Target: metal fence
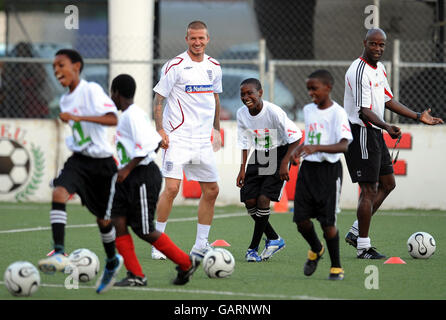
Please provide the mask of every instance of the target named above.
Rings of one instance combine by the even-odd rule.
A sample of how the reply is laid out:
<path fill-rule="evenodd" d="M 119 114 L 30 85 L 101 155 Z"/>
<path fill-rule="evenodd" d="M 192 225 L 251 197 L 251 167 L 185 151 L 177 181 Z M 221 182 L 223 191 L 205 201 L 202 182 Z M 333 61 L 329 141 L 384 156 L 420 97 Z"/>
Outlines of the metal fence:
<path fill-rule="evenodd" d="M 32 30 L 36 14 L 17 13 L 10 18 L 8 46 L 0 49 L 0 118 L 56 118 L 59 112 L 59 99 L 64 90 L 53 75 L 52 64 L 54 53 L 62 47 L 70 46 L 79 50 L 85 59 L 83 78 L 97 82 L 108 92 L 111 73 L 115 73 L 117 64 L 125 70 L 142 65 L 153 69 L 152 82 L 156 82 L 162 64 L 185 49 L 183 29 L 189 20 L 199 12 L 207 18 L 212 40 L 206 52 L 221 62 L 223 69 L 222 119 L 234 119 L 236 109 L 242 105 L 239 96 L 239 83 L 247 77 L 259 77 L 264 86 L 265 99 L 273 101 L 286 109 L 293 120 L 302 120 L 301 111 L 303 106 L 310 101 L 305 88 L 305 78 L 316 69 L 324 68 L 330 71 L 336 80 L 331 97 L 342 105 L 344 90 L 344 75 L 351 62 L 361 54 L 367 14 L 364 9 L 370 5 L 379 4 L 379 24 L 388 34 L 388 43 L 384 58 L 395 97 L 414 110 L 421 111 L 428 107 L 432 107 L 434 115 L 446 118 L 445 94 L 446 72 L 443 23 L 438 5 L 441 1 L 399 0 L 283 0 L 279 1 L 259 0 L 230 0 L 186 1 L 158 0 L 161 10 L 160 33 L 153 39 L 133 39 L 129 37 L 121 47 L 124 53 L 137 50 L 134 44 L 143 41 L 153 41 L 154 59 L 140 60 L 110 57 L 109 49 L 117 41 L 124 43 L 121 39 L 111 39 L 103 35 L 75 35 L 65 30 L 53 30 L 49 27 L 43 28 L 45 42 L 22 40 L 22 29 Z M 392 122 L 411 122 L 386 112 L 386 119 Z M 178 10 L 182 13 L 174 19 L 163 19 L 163 12 L 171 13 Z M 153 93 L 148 90 L 144 93 L 150 97 Z M 35 6 L 44 0 L 35 0 Z M 64 18 L 62 9 L 56 9 L 61 11 L 60 18 Z M 51 15 L 47 13 L 41 20 Z M 34 33 L 28 32 L 31 39 Z"/>

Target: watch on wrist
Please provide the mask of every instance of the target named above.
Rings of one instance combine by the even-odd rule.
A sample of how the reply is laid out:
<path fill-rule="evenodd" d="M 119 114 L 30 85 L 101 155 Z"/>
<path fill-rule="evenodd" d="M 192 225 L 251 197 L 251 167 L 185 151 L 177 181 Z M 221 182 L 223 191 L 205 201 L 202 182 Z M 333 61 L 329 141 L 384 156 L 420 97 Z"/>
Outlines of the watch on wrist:
<path fill-rule="evenodd" d="M 420 120 L 421 114 L 422 113 L 418 112 L 416 114 L 416 121 L 419 122 Z"/>

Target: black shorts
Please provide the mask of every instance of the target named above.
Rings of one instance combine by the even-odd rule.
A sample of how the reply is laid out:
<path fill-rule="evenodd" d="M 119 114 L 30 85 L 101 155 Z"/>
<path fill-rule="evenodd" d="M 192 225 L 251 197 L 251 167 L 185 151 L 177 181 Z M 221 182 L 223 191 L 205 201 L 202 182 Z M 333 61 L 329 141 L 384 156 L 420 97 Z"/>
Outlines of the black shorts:
<path fill-rule="evenodd" d="M 294 214 L 293 221 L 296 223 L 312 218 L 316 218 L 323 227 L 336 225 L 336 214 L 339 210 L 339 202 L 342 183 L 342 167 L 341 162 L 331 163 L 326 161 L 320 162 L 303 161 L 299 170 L 295 193 L 294 206 Z"/>
<path fill-rule="evenodd" d="M 127 223 L 138 236 L 151 233 L 155 230 L 153 222 L 157 203 L 162 183 L 162 176 L 157 165 L 153 161 L 146 165 L 140 165 L 133 169 L 126 179 L 121 183 L 116 183 L 116 187 L 111 210 L 111 218 L 116 217 L 125 216 L 127 219 Z"/>
<path fill-rule="evenodd" d="M 107 208 L 109 200 L 112 180 L 117 170 L 116 164 L 113 157 L 103 158 L 94 158 L 83 155 L 79 153 L 73 153 L 66 161 L 63 168 L 59 174 L 52 182 L 53 187 L 62 186 L 71 194 L 78 194 L 83 205 L 87 207 L 89 211 L 99 218 L 104 218 Z"/>
<path fill-rule="evenodd" d="M 384 140 L 383 135 L 381 130 L 370 127 L 363 127 L 359 125 L 350 123 L 353 137 L 353 141 L 349 145 L 348 150 L 345 154 L 346 161 L 351 179 L 353 183 L 360 182 L 378 182 L 380 176 L 391 174 L 394 172 L 390 155 Z"/>
<path fill-rule="evenodd" d="M 281 197 L 286 181 L 282 181 L 279 174 L 281 162 L 288 150 L 288 145 L 284 145 L 272 150 L 268 152 L 255 150 L 249 160 L 246 171 L 244 184 L 240 191 L 240 196 L 241 202 L 251 199 L 257 199 L 261 194 L 273 201 L 279 201 Z"/>

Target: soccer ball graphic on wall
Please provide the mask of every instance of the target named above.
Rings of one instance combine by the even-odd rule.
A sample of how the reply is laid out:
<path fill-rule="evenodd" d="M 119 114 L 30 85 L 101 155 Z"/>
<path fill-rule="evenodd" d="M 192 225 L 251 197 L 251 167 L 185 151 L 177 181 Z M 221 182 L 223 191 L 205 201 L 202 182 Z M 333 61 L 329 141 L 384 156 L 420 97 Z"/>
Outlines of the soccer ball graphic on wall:
<path fill-rule="evenodd" d="M 0 194 L 10 193 L 18 188 L 27 182 L 30 171 L 30 165 L 31 161 L 29 152 L 20 144 L 15 141 L 7 139 L 0 139 Z"/>

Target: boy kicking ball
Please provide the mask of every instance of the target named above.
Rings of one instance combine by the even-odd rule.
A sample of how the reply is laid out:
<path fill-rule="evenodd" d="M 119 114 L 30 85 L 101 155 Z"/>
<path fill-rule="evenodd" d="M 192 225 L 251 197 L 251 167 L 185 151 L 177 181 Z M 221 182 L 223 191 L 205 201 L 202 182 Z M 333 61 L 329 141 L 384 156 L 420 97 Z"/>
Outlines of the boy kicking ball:
<path fill-rule="evenodd" d="M 274 254 L 285 247 L 285 242 L 275 231 L 269 222 L 270 208 L 270 201 L 280 201 L 285 184 L 289 179 L 289 161 L 291 153 L 297 146 L 302 136 L 301 132 L 280 107 L 262 99 L 263 90 L 258 79 L 251 78 L 243 81 L 240 86 L 241 94 L 241 99 L 245 106 L 240 108 L 237 113 L 238 135 L 238 144 L 242 151 L 242 161 L 236 184 L 240 189 L 241 201 L 245 203 L 248 214 L 254 219 L 254 229 L 251 242 L 246 253 L 245 257 L 248 262 L 260 262 L 268 259 Z M 267 236 L 264 250 L 258 256 L 258 247 L 263 233 Z M 252 147 L 255 149 L 247 165 L 248 152 Z"/>
<path fill-rule="evenodd" d="M 342 180 L 342 166 L 340 160 L 341 154 L 347 151 L 348 145 L 353 140 L 347 115 L 344 109 L 330 98 L 330 94 L 334 81 L 330 73 L 325 70 L 317 70 L 310 75 L 306 82 L 308 92 L 313 102 L 304 106 L 305 130 L 305 143 L 298 146 L 292 155 L 295 159 L 303 157 L 297 180 L 294 204 L 294 221 L 297 225 L 298 230 L 311 247 L 308 253 L 308 258 L 304 265 L 304 274 L 309 277 L 315 272 L 319 261 L 325 250 L 316 233 L 311 218 L 315 218 L 320 222 L 326 242 L 331 262 L 329 280 L 343 280 L 345 271 L 341 268 L 339 249 L 339 235 L 336 226 L 336 215 L 338 209 Z"/>

